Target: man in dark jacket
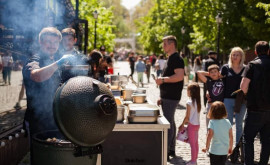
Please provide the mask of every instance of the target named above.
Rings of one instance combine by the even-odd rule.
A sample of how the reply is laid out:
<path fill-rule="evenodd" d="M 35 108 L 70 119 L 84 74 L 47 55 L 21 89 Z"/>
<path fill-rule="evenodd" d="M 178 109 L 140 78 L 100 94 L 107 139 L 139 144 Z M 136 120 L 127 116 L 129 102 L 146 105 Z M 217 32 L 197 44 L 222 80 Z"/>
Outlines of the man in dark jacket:
<path fill-rule="evenodd" d="M 260 135 L 261 145 L 261 149 L 260 160 L 259 165 L 267 165 L 269 160 L 270 150 L 270 65 L 269 46 L 268 42 L 264 41 L 258 41 L 255 46 L 255 53 L 258 57 L 249 63 L 242 74 L 243 78 L 240 86 L 243 92 L 247 94 L 247 115 L 245 121 L 244 134 L 244 138 L 243 142 L 244 146 L 245 161 L 245 165 L 254 165 L 254 139 L 259 131 Z"/>

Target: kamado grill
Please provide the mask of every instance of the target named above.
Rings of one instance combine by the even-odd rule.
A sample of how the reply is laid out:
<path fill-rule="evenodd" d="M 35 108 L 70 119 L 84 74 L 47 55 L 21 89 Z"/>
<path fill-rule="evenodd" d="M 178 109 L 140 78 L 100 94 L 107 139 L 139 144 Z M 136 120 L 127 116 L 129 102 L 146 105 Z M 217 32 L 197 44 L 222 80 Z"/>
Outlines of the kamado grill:
<path fill-rule="evenodd" d="M 36 134 L 33 139 L 33 165 L 40 165 L 96 165 L 97 154 L 102 152 L 101 144 L 112 131 L 115 125 L 117 118 L 117 106 L 113 96 L 109 89 L 102 83 L 89 77 L 81 76 L 71 78 L 59 87 L 55 95 L 53 108 L 55 120 L 58 126 L 60 131 L 49 131 Z M 48 138 L 57 138 L 53 141 L 47 141 Z"/>

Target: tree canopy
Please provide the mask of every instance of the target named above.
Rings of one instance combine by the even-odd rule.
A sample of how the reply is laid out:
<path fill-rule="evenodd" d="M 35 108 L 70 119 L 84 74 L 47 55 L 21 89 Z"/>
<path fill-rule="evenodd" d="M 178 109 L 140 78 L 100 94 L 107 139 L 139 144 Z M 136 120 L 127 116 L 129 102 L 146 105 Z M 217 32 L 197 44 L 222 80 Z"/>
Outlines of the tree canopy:
<path fill-rule="evenodd" d="M 253 48 L 256 41 L 260 40 L 264 40 L 268 41 L 270 39 L 270 35 L 268 35 L 270 31 L 269 25 L 266 24 L 267 16 L 269 17 L 269 12 L 265 13 L 263 9 L 257 7 L 258 0 L 192 0 L 194 1 L 186 0 L 156 0 L 154 6 L 149 12 L 147 16 L 137 19 L 136 24 L 141 35 L 139 38 L 139 42 L 143 45 L 145 50 L 149 52 L 161 52 L 161 45 L 162 37 L 169 34 L 174 35 L 178 38 L 179 51 L 186 44 L 194 53 L 198 54 L 203 53 L 210 49 L 216 50 L 218 30 L 217 26 L 216 17 L 219 12 L 222 16 L 222 22 L 220 25 L 220 50 L 223 54 L 227 54 L 232 47 L 239 46 L 244 49 L 252 47 Z M 181 27 L 185 27 L 185 33 L 181 34 Z M 265 4 L 268 0 L 260 0 L 261 3 Z M 269 11 L 269 6 L 263 8 Z M 258 6 L 261 7 L 264 5 L 259 4 Z"/>

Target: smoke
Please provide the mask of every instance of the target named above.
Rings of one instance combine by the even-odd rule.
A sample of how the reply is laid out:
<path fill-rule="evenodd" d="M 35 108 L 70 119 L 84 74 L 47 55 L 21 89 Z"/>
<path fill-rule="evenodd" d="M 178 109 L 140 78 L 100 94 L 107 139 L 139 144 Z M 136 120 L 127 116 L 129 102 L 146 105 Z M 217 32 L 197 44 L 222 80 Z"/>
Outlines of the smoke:
<path fill-rule="evenodd" d="M 15 51 L 15 50 L 21 52 L 26 56 L 34 54 L 39 50 L 38 35 L 41 30 L 45 27 L 51 26 L 56 28 L 61 31 L 64 28 L 71 24 L 74 18 L 74 12 L 70 12 L 71 7 L 69 1 L 65 0 L 1 0 L 0 17 L 0 23 L 2 31 L 2 35 L 0 35 L 0 38 L 3 38 L 5 42 L 1 42 L 0 45 L 3 48 Z M 60 82 L 54 81 L 57 79 L 53 78 L 41 83 L 26 82 L 27 88 L 27 96 L 32 100 L 31 105 L 27 105 L 35 109 L 35 116 L 39 116 L 37 117 L 47 123 L 43 126 L 46 128 L 51 128 L 55 125 L 54 120 L 52 116 L 52 112 L 53 100 L 54 94 Z M 53 76 L 59 76 L 58 70 Z M 26 80 L 31 78 L 26 76 Z"/>
<path fill-rule="evenodd" d="M 5 28 L 2 33 L 4 38 L 9 38 L 7 43 L 0 43 L 3 47 L 13 50 L 18 50 L 25 53 L 29 53 L 38 50 L 38 35 L 42 28 L 46 27 L 51 26 L 55 27 L 61 30 L 71 23 L 72 19 L 65 18 L 69 14 L 66 10 L 66 6 L 67 4 L 65 0 L 56 0 L 52 1 L 48 0 L 6 0 L 1 2 L 3 7 L 1 10 L 0 22 Z M 69 17 L 73 17 L 70 14 Z"/>

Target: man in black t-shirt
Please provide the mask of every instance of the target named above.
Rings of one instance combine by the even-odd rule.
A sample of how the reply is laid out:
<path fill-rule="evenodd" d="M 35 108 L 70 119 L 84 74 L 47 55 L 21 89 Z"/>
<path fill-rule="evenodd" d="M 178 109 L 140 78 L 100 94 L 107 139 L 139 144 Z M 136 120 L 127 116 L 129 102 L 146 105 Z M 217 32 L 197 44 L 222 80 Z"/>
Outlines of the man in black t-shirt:
<path fill-rule="evenodd" d="M 258 41 L 255 46 L 255 54 L 259 56 L 249 63 L 242 74 L 243 78 L 240 87 L 244 93 L 247 93 L 247 116 L 245 120 L 243 143 L 244 143 L 245 163 L 247 165 L 254 165 L 254 139 L 259 131 L 260 134 L 261 148 L 260 162 L 258 163 L 261 165 L 267 165 L 269 160 L 270 152 L 270 66 L 269 47 L 269 43 L 265 41 Z"/>
<path fill-rule="evenodd" d="M 55 122 L 53 115 L 53 105 L 54 95 L 60 83 L 60 77 L 59 68 L 65 63 L 73 60 L 74 56 L 72 55 L 64 55 L 60 60 L 57 56 L 57 52 L 62 36 L 60 32 L 56 28 L 50 27 L 46 27 L 48 28 L 43 28 L 39 35 L 40 50 L 39 53 L 34 55 L 28 60 L 23 68 L 23 82 L 25 86 L 26 90 L 27 102 L 27 107 L 25 115 L 25 125 L 30 138 L 30 142 L 32 142 L 32 136 L 36 133 L 45 131 L 54 130 L 58 128 Z M 30 145 L 30 152 L 32 155 L 32 145 Z"/>
<path fill-rule="evenodd" d="M 135 66 L 135 64 L 136 60 L 134 56 L 134 52 L 131 52 L 129 55 L 128 60 L 130 65 L 131 73 L 130 75 L 132 79 L 133 77 Z"/>
<path fill-rule="evenodd" d="M 163 48 L 164 52 L 168 55 L 168 60 L 166 65 L 163 71 L 162 77 L 160 77 L 156 79 L 156 84 L 161 86 L 160 87 L 160 98 L 157 103 L 159 106 L 161 103 L 163 113 L 166 118 L 170 123 L 170 128 L 168 131 L 168 159 L 170 158 L 169 156 L 176 156 L 175 153 L 175 145 L 176 131 L 176 127 L 174 119 L 174 116 L 176 108 L 180 101 L 183 87 L 184 69 L 184 62 L 177 51 L 177 41 L 175 36 L 168 36 L 163 38 Z"/>

